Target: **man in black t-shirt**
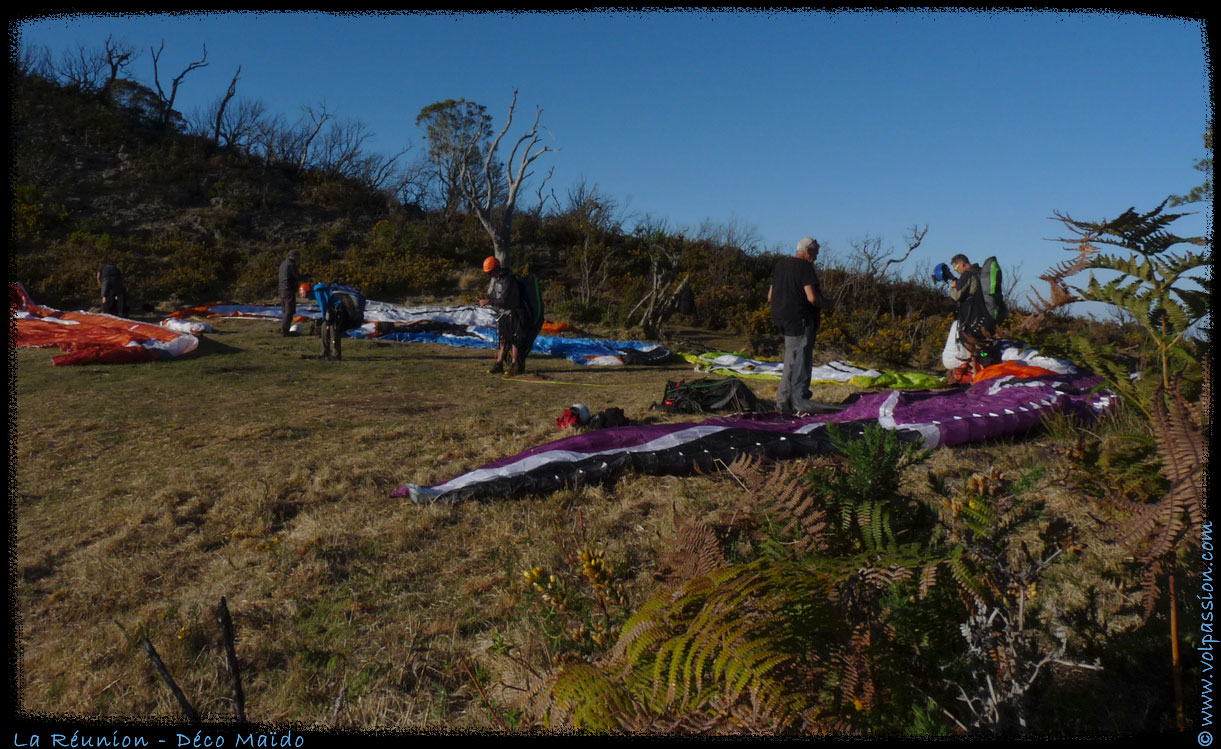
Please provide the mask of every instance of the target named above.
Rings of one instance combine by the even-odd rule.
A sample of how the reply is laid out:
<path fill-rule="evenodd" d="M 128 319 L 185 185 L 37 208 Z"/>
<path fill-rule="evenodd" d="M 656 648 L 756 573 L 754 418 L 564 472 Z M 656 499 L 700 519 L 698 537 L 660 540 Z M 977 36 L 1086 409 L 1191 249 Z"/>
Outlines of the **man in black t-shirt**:
<path fill-rule="evenodd" d="M 809 401 L 813 349 L 820 321 L 821 309 L 830 307 L 822 292 L 813 264 L 819 250 L 819 242 L 809 237 L 800 240 L 794 257 L 781 258 L 774 266 L 768 296 L 773 321 L 784 337 L 785 349 L 782 377 L 777 391 L 776 408 L 783 413 L 806 413 L 816 410 L 817 406 Z"/>

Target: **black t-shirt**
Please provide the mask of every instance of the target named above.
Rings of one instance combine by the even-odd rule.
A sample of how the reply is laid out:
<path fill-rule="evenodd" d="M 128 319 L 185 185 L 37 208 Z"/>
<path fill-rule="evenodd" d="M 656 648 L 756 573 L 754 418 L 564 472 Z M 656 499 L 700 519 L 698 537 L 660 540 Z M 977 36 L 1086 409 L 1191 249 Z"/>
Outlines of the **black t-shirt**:
<path fill-rule="evenodd" d="M 773 320 L 785 335 L 800 335 L 802 323 L 809 319 L 816 326 L 820 320 L 820 310 L 809 302 L 804 290 L 804 286 L 813 286 L 817 297 L 821 295 L 821 290 L 817 276 L 812 263 L 797 257 L 784 257 L 779 260 L 774 267 L 772 275 L 772 292 L 771 311 Z"/>

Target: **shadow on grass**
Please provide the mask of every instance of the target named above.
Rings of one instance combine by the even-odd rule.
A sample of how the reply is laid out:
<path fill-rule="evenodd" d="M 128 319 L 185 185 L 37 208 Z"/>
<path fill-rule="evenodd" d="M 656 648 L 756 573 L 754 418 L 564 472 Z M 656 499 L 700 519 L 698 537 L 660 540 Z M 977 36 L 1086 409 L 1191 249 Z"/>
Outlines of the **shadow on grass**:
<path fill-rule="evenodd" d="M 228 345 L 224 343 L 217 341 L 210 337 L 200 336 L 198 347 L 189 356 L 192 358 L 203 356 L 222 355 L 231 355 L 245 352 L 244 349 Z"/>

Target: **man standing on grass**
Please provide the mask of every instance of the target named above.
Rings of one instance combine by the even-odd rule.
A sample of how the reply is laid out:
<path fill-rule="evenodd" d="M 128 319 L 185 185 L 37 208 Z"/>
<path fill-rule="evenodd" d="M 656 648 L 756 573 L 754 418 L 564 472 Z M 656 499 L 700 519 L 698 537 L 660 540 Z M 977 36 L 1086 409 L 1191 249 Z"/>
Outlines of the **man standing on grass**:
<path fill-rule="evenodd" d="M 127 308 L 121 272 L 117 266 L 111 263 L 104 263 L 97 274 L 97 279 L 101 292 L 103 313 L 118 316 L 126 316 Z"/>
<path fill-rule="evenodd" d="M 520 374 L 525 370 L 518 344 L 527 314 L 516 277 L 492 255 L 484 260 L 483 271 L 490 277 L 487 295 L 478 301 L 481 306 L 492 305 L 498 312 L 498 343 L 495 358 L 490 374 L 505 373 L 504 363 L 506 358 L 510 358 L 508 375 Z"/>
<path fill-rule="evenodd" d="M 298 286 L 309 275 L 300 273 L 298 268 L 299 256 L 299 251 L 295 249 L 290 251 L 279 267 L 278 286 L 282 312 L 281 334 L 286 337 L 290 335 L 290 329 L 296 308 L 296 301 Z"/>
<path fill-rule="evenodd" d="M 831 307 L 823 294 L 813 264 L 819 250 L 818 241 L 805 236 L 798 242 L 795 256 L 781 258 L 774 266 L 768 296 L 773 321 L 783 335 L 785 349 L 782 374 L 776 397 L 776 409 L 784 414 L 804 414 L 817 410 L 817 405 L 809 400 L 813 349 L 820 322 L 821 309 Z"/>

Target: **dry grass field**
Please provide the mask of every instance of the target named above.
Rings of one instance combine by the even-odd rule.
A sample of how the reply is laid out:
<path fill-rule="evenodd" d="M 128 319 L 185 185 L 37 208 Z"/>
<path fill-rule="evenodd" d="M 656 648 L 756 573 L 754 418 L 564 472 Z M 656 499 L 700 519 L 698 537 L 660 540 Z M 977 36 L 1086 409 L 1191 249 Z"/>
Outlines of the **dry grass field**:
<path fill-rule="evenodd" d="M 478 693 L 467 671 L 489 657 L 489 646 L 533 648 L 521 611 L 521 570 L 560 562 L 555 529 L 579 534 L 631 572 L 638 592 L 647 592 L 656 551 L 672 533 L 674 517 L 723 500 L 709 479 L 629 477 L 614 486 L 504 502 L 419 507 L 388 495 L 403 482 L 430 483 L 558 436 L 554 421 L 565 407 L 581 401 L 595 411 L 618 405 L 633 419 L 675 419 L 647 407 L 661 396 L 665 380 L 691 375 L 688 365 L 590 369 L 542 356 L 531 363 L 545 381 L 512 381 L 487 373 L 491 352 L 434 345 L 348 341 L 343 362 L 320 361 L 315 338 L 282 339 L 274 323 L 222 320 L 188 359 L 139 365 L 52 367 L 48 350 L 19 349 L 16 378 L 16 550 L 22 709 L 71 715 L 172 716 L 179 710 L 138 645 L 145 632 L 198 710 L 221 719 L 231 716 L 224 662 L 211 609 L 225 595 L 232 612 L 250 719 L 373 727 L 487 727 L 489 717 L 471 700 Z M 528 656 L 545 664 L 545 652 Z"/>
<path fill-rule="evenodd" d="M 250 720 L 330 727 L 471 730 L 524 727 L 517 699 L 536 674 L 556 664 L 529 608 L 523 570 L 561 568 L 580 546 L 603 550 L 633 603 L 642 602 L 657 585 L 660 558 L 683 519 L 732 510 L 740 490 L 724 478 L 627 476 L 611 485 L 510 500 L 423 507 L 388 496 L 404 482 L 432 483 L 559 436 L 554 421 L 574 401 L 596 410 L 618 405 L 633 420 L 681 420 L 648 407 L 661 396 L 665 380 L 691 377 L 689 365 L 590 369 L 540 356 L 531 362 L 544 381 L 512 381 L 487 373 L 491 352 L 432 345 L 348 341 L 342 363 L 319 360 L 317 338 L 282 339 L 271 322 L 220 321 L 196 354 L 174 362 L 54 368 L 46 350 L 21 349 L 16 354 L 15 535 L 19 660 L 22 710 L 72 716 L 174 717 L 179 709 L 139 645 L 146 634 L 194 706 L 211 720 L 226 721 L 232 716 L 225 662 L 213 609 L 223 595 L 232 613 Z M 1031 466 L 1043 459 L 1039 447 L 1020 444 L 1000 458 L 976 447 L 942 451 L 934 459 L 945 471 L 959 465 Z M 815 398 L 840 401 L 852 388 L 819 389 Z M 751 382 L 758 395 L 771 400 L 775 385 Z"/>

